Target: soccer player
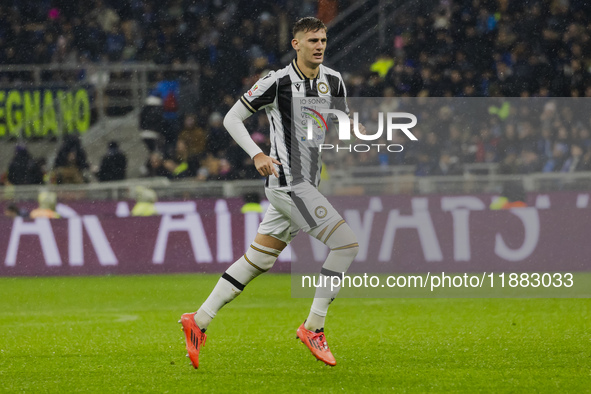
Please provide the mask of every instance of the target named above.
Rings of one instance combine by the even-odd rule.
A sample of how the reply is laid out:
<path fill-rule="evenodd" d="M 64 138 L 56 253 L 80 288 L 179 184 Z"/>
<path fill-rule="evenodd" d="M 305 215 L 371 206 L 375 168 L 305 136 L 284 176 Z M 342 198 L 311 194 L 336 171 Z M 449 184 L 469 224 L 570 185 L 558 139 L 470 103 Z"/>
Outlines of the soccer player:
<path fill-rule="evenodd" d="M 206 339 L 205 331 L 220 309 L 239 295 L 250 281 L 271 268 L 281 252 L 301 229 L 326 244 L 331 250 L 320 272 L 321 277 L 340 276 L 346 272 L 356 255 L 359 247 L 354 233 L 328 201 L 317 189 L 320 179 L 321 161 L 318 147 L 324 140 L 325 130 L 314 125 L 312 139 L 306 126 L 306 115 L 333 108 L 348 112 L 345 86 L 340 73 L 322 65 L 327 42 L 327 28 L 318 18 L 306 17 L 296 22 L 293 29 L 292 47 L 296 50 L 296 58 L 285 68 L 268 74 L 256 82 L 254 86 L 238 100 L 225 117 L 224 126 L 241 147 L 253 158 L 255 167 L 262 176 L 266 176 L 265 192 L 270 204 L 253 242 L 243 256 L 227 269 L 207 299 L 196 313 L 183 313 L 180 322 L 184 330 L 188 355 L 194 367 L 198 368 L 199 351 Z M 308 316 L 297 330 L 297 335 L 316 358 L 331 366 L 337 364 L 327 344 L 324 332 L 324 325 L 329 305 L 337 295 L 339 289 L 318 288 Z M 262 108 L 269 118 L 271 145 L 270 155 L 266 155 L 251 138 L 243 123 L 245 119 Z"/>

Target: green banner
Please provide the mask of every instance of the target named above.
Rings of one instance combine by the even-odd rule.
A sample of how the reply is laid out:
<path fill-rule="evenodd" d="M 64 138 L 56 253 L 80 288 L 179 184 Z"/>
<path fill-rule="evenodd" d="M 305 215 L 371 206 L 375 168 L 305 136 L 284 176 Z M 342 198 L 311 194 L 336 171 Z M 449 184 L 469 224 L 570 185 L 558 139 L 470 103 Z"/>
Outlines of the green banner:
<path fill-rule="evenodd" d="M 26 138 L 37 137 L 48 137 L 57 136 L 63 133 L 76 133 L 83 134 L 89 129 L 91 122 L 90 94 L 87 88 L 80 87 L 72 89 L 57 89 L 41 88 L 0 90 L 0 137 L 17 137 L 22 136 Z"/>

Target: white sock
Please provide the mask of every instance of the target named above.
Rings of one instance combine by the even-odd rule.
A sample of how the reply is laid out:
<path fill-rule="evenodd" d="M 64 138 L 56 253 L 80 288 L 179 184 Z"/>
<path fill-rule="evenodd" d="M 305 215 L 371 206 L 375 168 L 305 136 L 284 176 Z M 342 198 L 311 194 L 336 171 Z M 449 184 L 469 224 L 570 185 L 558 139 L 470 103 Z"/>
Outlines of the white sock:
<path fill-rule="evenodd" d="M 245 285 L 242 284 L 229 275 L 228 275 L 226 271 L 220 279 L 209 296 L 199 309 L 195 315 L 195 321 L 202 331 L 206 330 L 211 321 L 220 309 L 239 295 L 243 290 Z M 240 259 L 232 265 L 240 264 Z"/>
<path fill-rule="evenodd" d="M 326 270 L 323 265 L 320 275 L 322 282 L 320 283 L 326 283 L 327 287 L 321 287 L 317 288 L 313 302 L 307 319 L 304 325 L 306 329 L 313 331 L 324 329 L 325 318 L 327 314 L 329 306 L 337 296 L 341 286 L 331 288 L 330 276 L 339 274 L 339 273 Z M 323 282 L 326 276 L 327 281 Z"/>
<path fill-rule="evenodd" d="M 253 242 L 245 254 L 227 269 L 218 282 L 209 296 L 199 309 L 195 315 L 195 321 L 201 330 L 206 330 L 211 321 L 222 307 L 233 300 L 243 291 L 245 286 L 256 277 L 270 269 L 276 260 L 280 251 L 270 248 L 268 248 Z"/>
<path fill-rule="evenodd" d="M 327 316 L 321 316 L 311 311 L 304 325 L 305 328 L 311 331 L 315 331 L 320 330 L 324 328 L 325 318 Z M 313 303 L 312 309 L 314 309 L 314 305 Z M 313 301 L 316 302 L 317 298 Z"/>
<path fill-rule="evenodd" d="M 331 250 L 322 268 L 320 275 L 322 279 L 321 283 L 326 283 L 327 287 L 321 287 L 317 288 L 310 312 L 305 324 L 305 328 L 314 331 L 323 329 L 325 320 L 329 306 L 337 296 L 341 286 L 332 288 L 330 277 L 335 276 L 341 277 L 348 269 L 358 252 L 358 246 L 356 237 L 348 225 L 343 221 L 337 223 L 333 229 L 323 241 Z"/>

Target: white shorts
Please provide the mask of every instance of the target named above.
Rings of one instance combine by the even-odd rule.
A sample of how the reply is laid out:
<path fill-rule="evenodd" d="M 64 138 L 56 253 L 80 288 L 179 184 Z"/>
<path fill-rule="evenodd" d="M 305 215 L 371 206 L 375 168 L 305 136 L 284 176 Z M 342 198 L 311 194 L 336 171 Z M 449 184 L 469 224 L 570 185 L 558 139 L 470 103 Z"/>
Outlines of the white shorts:
<path fill-rule="evenodd" d="M 342 220 L 341 216 L 321 193 L 313 186 L 306 182 L 288 188 L 280 189 L 265 189 L 266 196 L 271 203 L 258 229 L 258 233 L 272 236 L 284 242 L 288 243 L 302 230 L 315 237 L 327 225 L 335 221 Z"/>

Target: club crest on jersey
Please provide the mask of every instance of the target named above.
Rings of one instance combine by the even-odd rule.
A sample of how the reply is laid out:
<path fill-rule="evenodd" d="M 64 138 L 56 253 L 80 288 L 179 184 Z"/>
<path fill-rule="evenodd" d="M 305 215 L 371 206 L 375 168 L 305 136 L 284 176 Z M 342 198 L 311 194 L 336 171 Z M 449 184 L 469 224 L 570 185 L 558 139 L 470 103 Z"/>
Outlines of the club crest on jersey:
<path fill-rule="evenodd" d="M 324 82 L 319 82 L 317 86 L 319 92 L 323 94 L 327 94 L 329 90 L 329 89 L 328 85 Z"/>
<path fill-rule="evenodd" d="M 325 217 L 327 217 L 326 216 L 328 212 L 326 208 L 322 206 L 319 206 L 315 208 L 315 212 L 314 210 L 316 216 L 321 219 Z"/>

